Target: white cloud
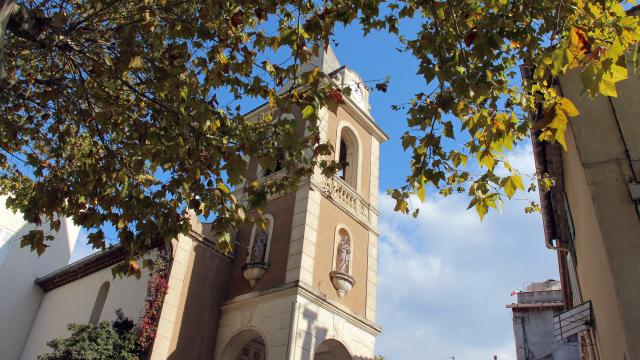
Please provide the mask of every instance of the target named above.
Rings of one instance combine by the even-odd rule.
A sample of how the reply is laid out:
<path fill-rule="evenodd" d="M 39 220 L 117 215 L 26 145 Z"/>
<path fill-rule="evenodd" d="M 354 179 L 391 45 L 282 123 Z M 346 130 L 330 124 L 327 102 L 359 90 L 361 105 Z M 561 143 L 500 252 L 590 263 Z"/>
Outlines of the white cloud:
<path fill-rule="evenodd" d="M 376 351 L 391 360 L 418 359 L 445 359 L 454 355 L 457 360 L 491 359 L 494 354 L 501 360 L 515 358 L 511 313 L 504 305 L 513 301 L 509 294 L 513 289 L 520 289 L 525 282 L 557 278 L 557 267 L 554 252 L 545 249 L 540 214 L 524 214 L 525 201 L 506 202 L 503 215 L 493 210 L 481 224 L 475 211 L 466 209 L 468 199 L 462 195 L 431 199 L 424 204 L 414 201 L 421 209 L 420 217 L 416 219 L 393 212 L 393 199 L 381 194 L 381 206 L 378 281 L 378 322 L 383 326 L 383 332 L 378 338 Z M 533 169 L 530 148 L 511 154 L 512 161 L 523 173 Z M 535 192 L 526 197 L 536 198 Z"/>

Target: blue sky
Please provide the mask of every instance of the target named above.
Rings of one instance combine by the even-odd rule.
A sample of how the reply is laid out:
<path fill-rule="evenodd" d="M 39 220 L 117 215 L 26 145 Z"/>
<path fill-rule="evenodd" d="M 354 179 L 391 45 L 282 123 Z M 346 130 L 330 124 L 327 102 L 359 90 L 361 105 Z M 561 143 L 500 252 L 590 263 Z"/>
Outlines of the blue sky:
<path fill-rule="evenodd" d="M 414 204 L 422 208 L 418 219 L 394 213 L 392 200 L 385 195 L 385 189 L 400 186 L 408 172 L 409 154 L 403 152 L 399 138 L 406 130 L 404 113 L 391 111 L 391 105 L 405 103 L 414 93 L 424 90 L 424 81 L 416 75 L 417 61 L 409 55 L 395 51 L 399 44 L 394 36 L 375 32 L 364 38 L 357 26 L 336 30 L 335 39 L 338 43 L 334 50 L 341 63 L 357 71 L 365 80 L 380 79 L 390 74 L 391 81 L 388 93 L 373 92 L 371 96 L 372 114 L 379 124 L 392 138 L 381 146 L 380 182 L 381 204 L 378 282 L 378 321 L 384 330 L 376 342 L 376 352 L 391 360 L 419 359 L 424 360 L 450 359 L 452 355 L 458 360 L 491 359 L 495 353 L 499 359 L 516 359 L 510 312 L 504 305 L 514 300 L 508 293 L 523 288 L 523 283 L 558 278 L 555 253 L 545 248 L 540 214 L 526 215 L 523 210 L 526 200 L 507 202 L 503 213 L 491 212 L 481 224 L 474 210 L 466 211 L 468 200 L 463 195 L 444 198 L 430 196 L 424 205 L 414 199 Z M 517 148 L 510 156 L 512 162 L 524 173 L 534 173 L 531 145 L 527 143 Z M 90 253 L 80 238 L 73 258 L 77 259 Z M 400 30 L 410 34 L 415 24 L 405 24 Z M 538 200 L 536 192 L 523 197 Z"/>

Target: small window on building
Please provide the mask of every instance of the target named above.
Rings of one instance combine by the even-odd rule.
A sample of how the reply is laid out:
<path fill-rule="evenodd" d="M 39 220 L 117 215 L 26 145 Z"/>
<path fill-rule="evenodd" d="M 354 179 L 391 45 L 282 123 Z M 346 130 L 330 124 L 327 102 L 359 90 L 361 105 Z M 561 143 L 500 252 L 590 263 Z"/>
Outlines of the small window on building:
<path fill-rule="evenodd" d="M 12 246 L 15 233 L 5 228 L 0 226 L 0 269 L 2 268 L 8 256 Z"/>
<path fill-rule="evenodd" d="M 257 179 L 260 179 L 265 177 L 282 170 L 283 168 L 284 162 L 286 158 L 284 152 L 279 152 L 277 156 L 275 166 L 273 169 L 267 168 L 262 168 L 262 166 L 258 165 L 257 174 Z"/>
<path fill-rule="evenodd" d="M 268 176 L 272 174 L 273 173 L 280 171 L 283 167 L 283 163 L 285 159 L 284 153 L 282 151 L 278 153 L 276 160 L 275 168 L 272 170 L 268 168 L 264 170 L 264 176 Z"/>
<path fill-rule="evenodd" d="M 101 286 L 97 294 L 93 309 L 92 310 L 89 321 L 90 324 L 97 325 L 100 320 L 101 315 L 106 301 L 110 286 L 110 281 L 105 281 Z"/>
<path fill-rule="evenodd" d="M 341 164 L 342 168 L 340 169 L 338 174 L 341 179 L 346 180 L 346 170 L 349 165 L 347 159 L 347 147 L 346 143 L 342 140 L 340 142 L 339 160 L 339 164 Z"/>

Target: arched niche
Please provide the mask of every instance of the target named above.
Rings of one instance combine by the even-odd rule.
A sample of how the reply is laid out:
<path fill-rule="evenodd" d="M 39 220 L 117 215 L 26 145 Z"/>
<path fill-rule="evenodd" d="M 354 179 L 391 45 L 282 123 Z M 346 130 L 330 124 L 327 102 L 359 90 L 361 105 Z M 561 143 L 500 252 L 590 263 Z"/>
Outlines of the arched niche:
<path fill-rule="evenodd" d="M 236 334 L 226 345 L 219 360 L 267 360 L 267 346 L 264 337 L 255 329 L 245 329 Z"/>
<path fill-rule="evenodd" d="M 97 325 L 100 319 L 108 294 L 110 287 L 110 281 L 105 281 L 101 286 L 98 291 L 90 317 L 89 324 Z"/>
<path fill-rule="evenodd" d="M 346 346 L 339 341 L 335 339 L 327 339 L 318 345 L 314 353 L 313 360 L 352 360 L 353 358 Z"/>
<path fill-rule="evenodd" d="M 339 298 L 341 298 L 348 294 L 356 283 L 356 279 L 351 275 L 353 271 L 353 260 L 354 252 L 353 240 L 351 233 L 345 225 L 340 224 L 336 228 L 334 244 L 334 251 L 332 269 L 333 269 L 329 274 L 331 282 L 336 291 Z"/>
<path fill-rule="evenodd" d="M 265 214 L 263 217 L 266 223 L 264 228 L 255 224 L 252 229 L 246 261 L 242 267 L 243 275 L 248 282 L 252 289 L 258 282 L 262 277 L 269 267 L 268 263 L 271 244 L 274 221 L 273 215 Z"/>
<path fill-rule="evenodd" d="M 336 142 L 336 161 L 344 165 L 344 168 L 339 171 L 338 176 L 344 180 L 348 184 L 352 186 L 356 191 L 360 191 L 361 175 L 362 153 L 362 143 L 355 129 L 349 122 L 343 121 L 338 124 Z"/>
<path fill-rule="evenodd" d="M 274 217 L 270 214 L 264 214 L 263 217 L 266 223 L 266 227 L 264 229 L 256 224 L 253 225 L 248 250 L 247 262 L 257 262 L 268 263 L 274 223 Z M 263 249 L 258 249 L 259 243 L 264 235 L 266 238 L 266 243 Z"/>
<path fill-rule="evenodd" d="M 340 224 L 335 227 L 333 259 L 332 270 L 351 275 L 353 272 L 353 250 L 354 246 L 351 232 L 347 226 L 343 224 Z M 343 265 L 344 260 L 346 260 L 346 264 Z M 344 267 L 346 265 L 346 269 L 340 267 Z M 343 256 L 346 255 L 346 258 Z"/>

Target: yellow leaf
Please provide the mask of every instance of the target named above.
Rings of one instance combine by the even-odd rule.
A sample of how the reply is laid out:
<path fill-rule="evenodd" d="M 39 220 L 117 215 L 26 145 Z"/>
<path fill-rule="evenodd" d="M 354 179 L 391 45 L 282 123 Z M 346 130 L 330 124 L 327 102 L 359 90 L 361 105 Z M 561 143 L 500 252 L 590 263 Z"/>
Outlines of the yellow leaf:
<path fill-rule="evenodd" d="M 566 98 L 560 98 L 558 101 L 558 106 L 567 116 L 572 117 L 578 116 L 580 114 L 578 110 L 575 106 L 572 101 Z"/>
<path fill-rule="evenodd" d="M 426 190 L 423 182 L 422 184 L 420 184 L 417 190 L 417 195 L 421 202 L 424 202 L 425 200 L 426 194 Z"/>
<path fill-rule="evenodd" d="M 143 67 L 142 57 L 140 56 L 135 56 L 130 60 L 129 67 L 131 69 L 139 69 Z"/>
<path fill-rule="evenodd" d="M 488 207 L 485 203 L 484 201 L 479 201 L 475 203 L 475 208 L 479 216 L 481 221 L 482 221 L 488 211 Z"/>
<path fill-rule="evenodd" d="M 602 79 L 599 83 L 598 85 L 598 89 L 599 93 L 605 96 L 617 97 L 617 93 L 616 88 L 614 83 L 610 81 Z"/>
<path fill-rule="evenodd" d="M 524 190 L 524 186 L 520 175 L 513 175 L 508 177 L 507 177 L 502 180 L 501 184 L 505 191 L 505 193 L 510 200 L 518 189 Z"/>
<path fill-rule="evenodd" d="M 494 156 L 490 153 L 486 154 L 481 154 L 479 159 L 480 161 L 480 165 L 488 169 L 493 169 L 495 162 Z"/>
<path fill-rule="evenodd" d="M 604 73 L 598 87 L 599 91 L 602 95 L 608 96 L 617 97 L 617 93 L 615 84 L 620 81 L 627 79 L 628 75 L 627 68 L 623 67 L 616 64 L 613 64 L 609 70 Z"/>

